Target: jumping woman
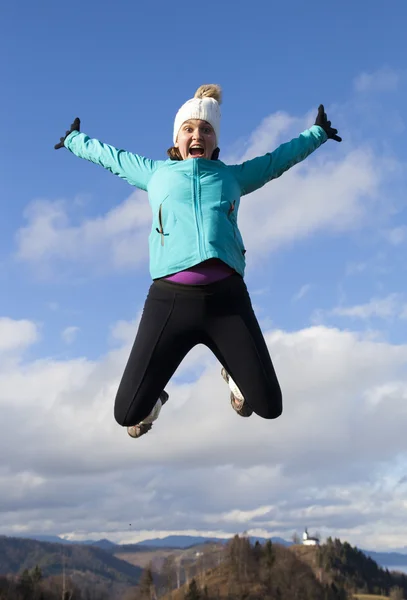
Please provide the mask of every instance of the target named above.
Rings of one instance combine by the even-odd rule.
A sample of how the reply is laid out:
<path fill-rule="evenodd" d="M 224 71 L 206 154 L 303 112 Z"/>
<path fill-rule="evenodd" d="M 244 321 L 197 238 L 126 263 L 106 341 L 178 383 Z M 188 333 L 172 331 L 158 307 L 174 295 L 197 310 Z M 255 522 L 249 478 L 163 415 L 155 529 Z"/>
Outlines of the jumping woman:
<path fill-rule="evenodd" d="M 221 374 L 229 386 L 232 407 L 241 416 L 248 417 L 254 413 L 265 419 L 275 419 L 282 414 L 282 395 L 269 352 L 255 315 L 244 279 L 246 250 L 238 225 L 238 213 L 241 198 L 260 188 L 303 160 L 329 139 L 341 141 L 320 104 L 314 125 L 289 142 L 266 154 L 236 165 L 226 165 L 219 158 L 221 88 L 216 85 L 203 85 L 176 113 L 173 130 L 173 145 L 167 152 L 168 160 L 153 160 L 107 145 L 80 132 L 80 119 L 76 119 L 55 149 L 65 147 L 75 155 L 100 165 L 139 189 L 147 191 L 152 213 L 152 225 L 149 239 L 151 286 L 148 292 L 137 334 L 116 397 L 114 411 L 116 421 L 127 429 L 130 436 L 136 439 L 149 431 L 168 398 L 165 387 L 188 352 L 198 344 L 206 345 L 222 365 Z"/>

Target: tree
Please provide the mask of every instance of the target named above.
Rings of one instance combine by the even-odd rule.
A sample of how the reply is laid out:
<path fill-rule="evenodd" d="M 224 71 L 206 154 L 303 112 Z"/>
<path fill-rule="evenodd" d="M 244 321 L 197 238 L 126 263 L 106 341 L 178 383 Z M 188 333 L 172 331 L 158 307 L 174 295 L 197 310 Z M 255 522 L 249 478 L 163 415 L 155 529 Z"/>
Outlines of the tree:
<path fill-rule="evenodd" d="M 230 575 L 234 580 L 239 577 L 240 573 L 239 554 L 239 536 L 235 535 L 227 544 L 226 549 L 227 561 Z"/>
<path fill-rule="evenodd" d="M 399 587 L 393 587 L 390 591 L 390 599 L 393 600 L 403 600 L 404 598 L 403 590 Z"/>
<path fill-rule="evenodd" d="M 188 590 L 184 597 L 184 600 L 201 600 L 201 594 L 199 589 L 198 588 L 195 578 L 193 578 L 190 583 L 188 587 Z"/>
<path fill-rule="evenodd" d="M 268 578 L 275 562 L 275 558 L 276 558 L 274 549 L 271 540 L 268 540 L 265 544 L 263 550 L 263 556 L 262 561 L 263 565 L 263 569 L 266 575 L 266 579 Z"/>
<path fill-rule="evenodd" d="M 140 579 L 138 587 L 139 597 L 143 600 L 155 600 L 156 594 L 153 575 L 152 571 L 152 567 L 151 562 L 143 571 Z"/>
<path fill-rule="evenodd" d="M 301 541 L 300 537 L 297 532 L 294 532 L 293 536 L 292 534 L 292 539 L 293 543 L 297 545 L 301 543 Z"/>
<path fill-rule="evenodd" d="M 163 587 L 166 594 L 170 593 L 174 589 L 179 586 L 177 579 L 177 571 L 174 556 L 170 555 L 164 559 L 160 574 L 163 582 Z"/>
<path fill-rule="evenodd" d="M 37 564 L 33 570 L 32 568 L 31 574 L 30 572 L 31 578 L 34 584 L 37 583 L 42 580 L 43 576 L 42 577 L 42 572 L 39 566 Z"/>
<path fill-rule="evenodd" d="M 251 552 L 252 564 L 252 569 L 253 573 L 258 580 L 260 572 L 262 562 L 263 550 L 262 546 L 259 541 L 256 541 L 254 547 L 253 547 Z"/>
<path fill-rule="evenodd" d="M 34 588 L 31 576 L 29 571 L 26 568 L 21 575 L 18 585 L 18 590 L 23 600 L 31 600 L 33 594 Z"/>

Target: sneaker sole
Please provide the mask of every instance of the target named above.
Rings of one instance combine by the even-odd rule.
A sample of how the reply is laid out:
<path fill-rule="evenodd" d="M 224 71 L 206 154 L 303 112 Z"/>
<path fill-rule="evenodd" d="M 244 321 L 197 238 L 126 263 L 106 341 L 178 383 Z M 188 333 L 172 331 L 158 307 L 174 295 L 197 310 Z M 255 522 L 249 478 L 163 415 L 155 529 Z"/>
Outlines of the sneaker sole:
<path fill-rule="evenodd" d="M 141 425 L 131 426 L 133 427 L 128 427 L 127 430 L 128 435 L 134 439 L 137 439 L 151 430 L 152 426 L 152 424 L 139 424 Z"/>

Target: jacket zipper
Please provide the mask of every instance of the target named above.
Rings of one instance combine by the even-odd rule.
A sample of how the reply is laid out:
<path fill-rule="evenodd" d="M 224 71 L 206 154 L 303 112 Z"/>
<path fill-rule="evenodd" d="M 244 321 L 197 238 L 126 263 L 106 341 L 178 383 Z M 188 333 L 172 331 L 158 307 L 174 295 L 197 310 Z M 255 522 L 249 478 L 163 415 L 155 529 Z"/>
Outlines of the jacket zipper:
<path fill-rule="evenodd" d="M 194 189 L 195 200 L 194 204 L 196 224 L 198 233 L 198 240 L 199 252 L 201 259 L 203 255 L 202 250 L 201 228 L 200 225 L 201 214 L 200 211 L 200 206 L 198 190 L 197 176 L 196 171 L 197 173 L 197 167 L 196 160 L 193 160 Z M 198 213 L 199 210 L 199 215 Z"/>

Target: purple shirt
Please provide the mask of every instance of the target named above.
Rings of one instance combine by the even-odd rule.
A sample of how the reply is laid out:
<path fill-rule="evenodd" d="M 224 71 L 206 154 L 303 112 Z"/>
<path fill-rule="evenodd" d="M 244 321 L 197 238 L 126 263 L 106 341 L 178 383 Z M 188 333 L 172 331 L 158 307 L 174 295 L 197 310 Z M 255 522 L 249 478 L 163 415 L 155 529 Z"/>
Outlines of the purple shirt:
<path fill-rule="evenodd" d="M 188 285 L 206 285 L 218 281 L 227 277 L 234 273 L 235 271 L 225 263 L 219 260 L 215 259 L 206 261 L 186 270 L 173 274 L 164 278 L 165 280 Z"/>

